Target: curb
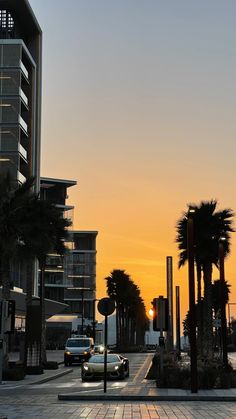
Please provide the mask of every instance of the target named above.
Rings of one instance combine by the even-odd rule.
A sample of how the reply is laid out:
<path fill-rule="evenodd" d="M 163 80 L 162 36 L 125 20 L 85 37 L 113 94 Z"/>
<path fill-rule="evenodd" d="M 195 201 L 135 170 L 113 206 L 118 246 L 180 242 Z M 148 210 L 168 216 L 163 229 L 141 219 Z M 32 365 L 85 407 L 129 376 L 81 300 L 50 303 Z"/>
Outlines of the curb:
<path fill-rule="evenodd" d="M 63 371 L 57 373 L 57 374 L 46 377 L 39 380 L 37 380 L 28 384 L 32 385 L 37 384 L 41 384 L 55 379 L 61 377 L 70 373 L 74 370 L 72 369 L 68 369 Z"/>
<path fill-rule="evenodd" d="M 174 396 L 162 395 L 158 396 L 138 395 L 95 395 L 68 394 L 58 394 L 58 400 L 69 401 L 182 401 L 180 402 L 187 401 L 213 401 L 217 402 L 221 401 L 226 402 L 236 402 L 236 396 L 190 396 L 192 395 L 186 396 Z"/>

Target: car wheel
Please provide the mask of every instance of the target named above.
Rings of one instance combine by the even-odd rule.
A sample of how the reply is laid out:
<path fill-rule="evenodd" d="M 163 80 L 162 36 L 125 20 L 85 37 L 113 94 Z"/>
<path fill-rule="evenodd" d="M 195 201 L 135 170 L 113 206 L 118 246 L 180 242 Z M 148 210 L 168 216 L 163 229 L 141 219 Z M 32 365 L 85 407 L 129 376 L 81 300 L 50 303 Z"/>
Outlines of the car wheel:
<path fill-rule="evenodd" d="M 125 379 L 125 372 L 123 368 L 120 375 L 120 379 L 123 380 Z"/>
<path fill-rule="evenodd" d="M 82 376 L 81 378 L 83 383 L 84 382 L 86 381 L 86 377 Z"/>
<path fill-rule="evenodd" d="M 126 377 L 129 377 L 129 369 L 128 367 Z"/>

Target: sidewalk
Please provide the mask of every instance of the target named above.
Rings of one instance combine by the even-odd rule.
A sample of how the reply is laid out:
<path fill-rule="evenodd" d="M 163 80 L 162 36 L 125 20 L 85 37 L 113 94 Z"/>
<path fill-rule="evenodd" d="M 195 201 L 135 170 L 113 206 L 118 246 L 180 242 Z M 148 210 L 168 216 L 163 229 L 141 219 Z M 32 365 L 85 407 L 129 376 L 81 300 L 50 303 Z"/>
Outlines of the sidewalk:
<path fill-rule="evenodd" d="M 142 382 L 133 385 L 131 384 L 124 387 L 114 387 L 110 388 L 108 383 L 107 393 L 105 393 L 100 389 L 92 389 L 79 392 L 59 394 L 57 399 L 65 401 L 140 401 L 224 401 L 228 401 L 232 402 L 236 401 L 236 389 L 226 389 L 204 390 L 199 390 L 198 393 L 194 394 L 189 390 L 175 389 L 161 389 L 156 387 L 155 381 L 151 380 L 145 380 L 146 383 Z"/>

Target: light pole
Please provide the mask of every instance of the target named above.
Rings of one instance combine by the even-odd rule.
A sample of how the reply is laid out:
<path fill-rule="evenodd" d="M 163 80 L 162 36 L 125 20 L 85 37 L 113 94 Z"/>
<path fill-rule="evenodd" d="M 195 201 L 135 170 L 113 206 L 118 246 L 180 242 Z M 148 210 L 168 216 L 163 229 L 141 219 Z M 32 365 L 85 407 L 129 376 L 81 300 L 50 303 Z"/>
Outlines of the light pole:
<path fill-rule="evenodd" d="M 224 289 L 225 291 L 225 282 L 224 261 L 224 241 L 227 239 L 224 237 L 220 237 L 219 242 L 219 264 L 220 280 L 221 300 L 220 298 L 221 314 L 221 332 L 222 354 L 222 359 L 224 367 L 228 367 L 227 343 L 227 325 L 226 320 L 225 301 L 225 297 L 224 299 L 225 294 Z"/>
<path fill-rule="evenodd" d="M 197 373 L 197 356 L 196 333 L 196 319 L 195 296 L 195 292 L 194 269 L 194 223 L 193 219 L 195 211 L 195 209 L 190 207 L 189 210 L 187 220 L 187 241 L 188 263 L 188 270 L 189 292 L 189 301 L 190 323 L 190 354 L 191 392 L 196 393 L 198 392 Z"/>
<path fill-rule="evenodd" d="M 181 348 L 180 331 L 180 287 L 178 286 L 176 286 L 176 348 L 178 356 L 182 355 L 181 354 Z"/>

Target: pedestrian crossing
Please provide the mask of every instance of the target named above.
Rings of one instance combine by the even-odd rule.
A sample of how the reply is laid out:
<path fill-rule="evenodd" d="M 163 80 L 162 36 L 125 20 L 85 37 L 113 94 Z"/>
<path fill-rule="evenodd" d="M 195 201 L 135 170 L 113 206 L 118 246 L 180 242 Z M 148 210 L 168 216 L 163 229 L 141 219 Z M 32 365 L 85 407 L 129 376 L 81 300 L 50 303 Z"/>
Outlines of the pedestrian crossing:
<path fill-rule="evenodd" d="M 53 388 L 59 388 L 57 389 L 66 388 L 77 388 L 79 387 L 84 389 L 97 388 L 102 388 L 104 384 L 103 381 L 99 382 L 83 382 L 79 379 L 74 379 L 69 382 L 65 383 L 53 383 Z M 43 383 L 41 384 L 37 384 L 33 385 L 30 387 L 32 390 L 37 389 L 42 389 L 52 387 L 52 383 Z M 122 388 L 126 386 L 128 382 L 124 382 L 120 383 L 115 382 L 113 383 L 107 383 L 107 387 L 112 388 Z"/>

